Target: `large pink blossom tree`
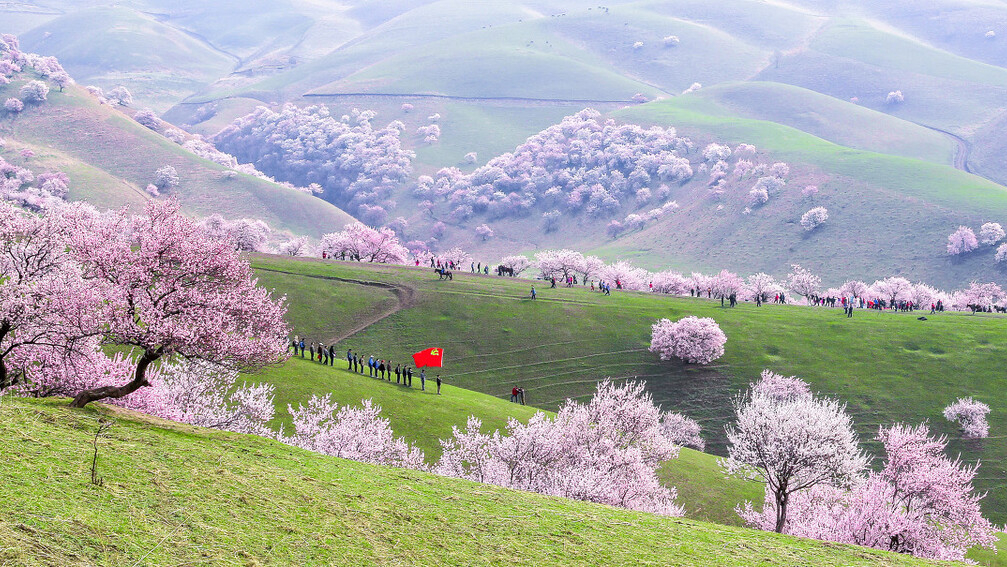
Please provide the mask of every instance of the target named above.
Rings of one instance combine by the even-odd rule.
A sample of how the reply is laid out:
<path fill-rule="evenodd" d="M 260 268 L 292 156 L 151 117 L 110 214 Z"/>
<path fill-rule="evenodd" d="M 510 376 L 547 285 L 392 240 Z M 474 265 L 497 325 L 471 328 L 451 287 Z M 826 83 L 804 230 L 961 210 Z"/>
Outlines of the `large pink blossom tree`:
<path fill-rule="evenodd" d="M 820 484 L 846 486 L 867 466 L 867 457 L 858 449 L 858 439 L 844 405 L 835 400 L 815 398 L 802 387 L 797 387 L 790 381 L 771 373 L 762 377 L 773 384 L 754 383 L 747 394 L 735 399 L 736 423 L 727 427 L 728 457 L 719 461 L 728 473 L 745 479 L 763 481 L 773 498 L 775 517 L 773 530 L 783 532 L 788 519 L 788 508 L 792 495 Z"/>
<path fill-rule="evenodd" d="M 103 337 L 106 344 L 133 347 L 139 352 L 131 378 L 125 382 L 80 391 L 70 405 L 77 408 L 105 398 L 121 398 L 147 385 L 146 372 L 155 361 L 177 356 L 192 360 L 206 360 L 235 370 L 250 371 L 281 361 L 286 355 L 286 327 L 283 302 L 273 299 L 269 291 L 256 285 L 250 266 L 230 242 L 211 239 L 197 222 L 182 216 L 177 201 L 150 202 L 142 215 L 128 216 L 121 211 L 74 230 L 69 247 L 103 296 Z"/>
<path fill-rule="evenodd" d="M 94 347 L 87 338 L 97 336 L 97 321 L 95 314 L 105 298 L 87 281 L 80 267 L 67 252 L 67 234 L 70 227 L 86 220 L 86 206 L 68 206 L 60 211 L 50 210 L 39 216 L 30 214 L 0 200 L 0 390 L 35 379 L 33 375 L 52 365 L 88 352 Z"/>
<path fill-rule="evenodd" d="M 789 534 L 864 546 L 931 559 L 968 562 L 965 553 L 975 547 L 996 548 L 996 529 L 982 514 L 980 505 L 983 495 L 976 493 L 972 484 L 978 468 L 948 458 L 944 453 L 947 439 L 931 437 L 925 425 L 913 427 L 899 424 L 880 430 L 877 440 L 883 443 L 887 459 L 881 470 L 856 479 L 850 490 L 826 484 L 820 484 L 794 495 L 784 532 Z M 779 508 L 768 488 L 763 509 L 757 512 L 749 502 L 739 511 L 749 525 L 768 530 L 774 529 Z"/>
<path fill-rule="evenodd" d="M 714 319 L 689 316 L 673 322 L 666 318 L 658 321 L 653 325 L 650 351 L 659 354 L 662 360 L 678 358 L 688 363 L 701 364 L 708 364 L 723 355 L 727 338 Z"/>

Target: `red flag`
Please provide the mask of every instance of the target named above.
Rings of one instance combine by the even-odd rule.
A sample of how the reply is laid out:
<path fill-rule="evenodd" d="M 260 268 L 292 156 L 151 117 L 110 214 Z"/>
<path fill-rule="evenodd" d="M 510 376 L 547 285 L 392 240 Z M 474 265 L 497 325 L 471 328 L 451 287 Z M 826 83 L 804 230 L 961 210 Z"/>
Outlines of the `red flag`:
<path fill-rule="evenodd" d="M 412 355 L 417 368 L 424 367 L 442 367 L 443 349 L 435 347 L 432 347 Z"/>

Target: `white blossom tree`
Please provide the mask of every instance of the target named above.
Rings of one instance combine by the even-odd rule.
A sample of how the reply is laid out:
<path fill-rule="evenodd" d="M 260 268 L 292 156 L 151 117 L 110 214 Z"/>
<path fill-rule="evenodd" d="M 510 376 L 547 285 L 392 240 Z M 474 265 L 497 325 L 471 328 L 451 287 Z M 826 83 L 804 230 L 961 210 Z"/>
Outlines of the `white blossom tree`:
<path fill-rule="evenodd" d="M 773 496 L 776 514 L 775 531 L 782 532 L 786 526 L 788 505 L 793 494 L 820 484 L 846 486 L 866 467 L 868 460 L 858 447 L 858 439 L 844 405 L 835 400 L 815 398 L 802 389 L 794 390 L 791 395 L 771 395 L 780 389 L 753 385 L 748 393 L 735 399 L 736 423 L 727 427 L 728 457 L 719 461 L 728 473 L 745 479 L 763 481 Z M 777 380 L 773 374 L 770 379 Z"/>

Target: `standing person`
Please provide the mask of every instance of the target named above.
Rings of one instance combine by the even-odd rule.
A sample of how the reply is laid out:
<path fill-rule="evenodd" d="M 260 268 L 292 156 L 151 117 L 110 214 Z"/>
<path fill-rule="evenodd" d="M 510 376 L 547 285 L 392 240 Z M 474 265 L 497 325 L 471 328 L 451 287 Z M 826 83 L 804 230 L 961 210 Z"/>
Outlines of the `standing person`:
<path fill-rule="evenodd" d="M 311 343 L 310 344 L 309 351 L 311 361 L 312 360 L 314 360 L 315 352 L 315 343 L 313 342 Z"/>
<path fill-rule="evenodd" d="M 852 318 L 853 316 L 853 311 L 854 307 L 852 302 L 850 302 L 848 307 L 847 314 L 847 318 Z"/>
<path fill-rule="evenodd" d="M 407 367 L 407 369 L 408 387 L 411 388 L 412 387 L 412 383 L 413 371 L 412 367 Z"/>
<path fill-rule="evenodd" d="M 348 370 L 354 369 L 352 349 L 348 349 L 346 354 L 346 358 L 348 363 Z"/>
<path fill-rule="evenodd" d="M 535 300 L 537 296 L 537 294 L 534 285 L 531 287 L 531 291 L 530 293 L 531 299 Z"/>
<path fill-rule="evenodd" d="M 380 360 L 378 363 L 378 372 L 379 376 L 383 381 L 385 378 L 385 369 L 386 369 L 385 365 L 384 360 Z"/>
<path fill-rule="evenodd" d="M 513 386 L 510 401 L 513 403 L 517 403 L 518 399 L 518 386 Z"/>
<path fill-rule="evenodd" d="M 334 345 L 330 345 L 328 350 L 329 360 L 329 365 L 330 367 L 334 366 L 334 364 L 335 354 L 336 354 Z"/>
<path fill-rule="evenodd" d="M 319 358 L 323 365 L 327 365 L 328 360 L 327 355 L 328 351 L 324 345 L 320 343 L 319 346 Z"/>
<path fill-rule="evenodd" d="M 305 344 L 304 340 L 302 338 L 299 342 L 300 354 L 301 358 L 304 358 Z"/>
<path fill-rule="evenodd" d="M 399 364 L 397 364 L 395 368 L 396 382 L 398 384 L 400 384 L 401 373 L 401 369 Z"/>
<path fill-rule="evenodd" d="M 421 391 L 425 391 L 425 369 L 422 369 L 420 373 L 420 375 Z"/>
<path fill-rule="evenodd" d="M 518 389 L 520 402 L 521 405 L 526 405 L 525 390 L 523 387 Z"/>
<path fill-rule="evenodd" d="M 441 375 L 437 373 L 436 378 L 437 395 L 441 395 L 441 390 L 442 382 Z"/>

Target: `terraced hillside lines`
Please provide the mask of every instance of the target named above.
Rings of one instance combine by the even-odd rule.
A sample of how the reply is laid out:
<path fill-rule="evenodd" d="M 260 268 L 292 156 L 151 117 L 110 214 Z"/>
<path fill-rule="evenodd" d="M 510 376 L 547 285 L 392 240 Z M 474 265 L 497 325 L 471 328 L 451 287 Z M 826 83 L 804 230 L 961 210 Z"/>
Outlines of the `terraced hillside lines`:
<path fill-rule="evenodd" d="M 26 111 L 14 119 L 0 122 L 0 133 L 13 142 L 44 148 L 51 159 L 68 162 L 84 174 L 83 179 L 71 178 L 75 198 L 95 201 L 98 205 L 113 207 L 137 203 L 140 189 L 152 181 L 156 168 L 171 164 L 178 172 L 181 184 L 172 194 L 178 197 L 187 213 L 200 216 L 219 213 L 229 218 L 260 218 L 273 228 L 316 237 L 340 229 L 354 219 L 333 205 L 315 197 L 243 174 L 231 175 L 226 168 L 195 156 L 160 135 L 141 126 L 120 112 L 98 102 L 80 87 L 70 87 L 63 93 L 51 92 L 47 103 Z M 0 88 L 0 97 L 19 87 L 16 83 Z M 99 170 L 106 175 L 96 175 L 94 170 Z M 110 177 L 120 181 L 108 183 Z"/>
<path fill-rule="evenodd" d="M 414 304 L 336 345 L 342 353 L 348 348 L 400 360 L 427 346 L 444 347 L 446 383 L 505 399 L 514 384 L 529 388 L 529 404 L 553 410 L 564 398 L 586 399 L 597 380 L 644 378 L 657 403 L 701 421 L 709 452 L 724 454 L 724 425 L 732 419 L 731 398 L 766 369 L 807 379 L 814 389 L 845 401 L 866 447 L 879 449 L 873 438 L 881 424 L 929 421 L 931 429 L 952 439 L 949 451 L 971 462 L 981 459 L 979 489 L 989 491 L 983 510 L 998 524 L 1007 516 L 1007 446 L 994 442 L 966 442 L 942 415 L 942 408 L 959 396 L 972 396 L 995 407 L 1007 386 L 999 369 L 1007 363 L 1007 348 L 999 339 L 1007 323 L 1004 317 L 949 313 L 918 322 L 916 315 L 859 311 L 848 321 L 840 310 L 785 306 L 721 308 L 716 301 L 617 292 L 608 298 L 580 288 L 539 288 L 539 301 L 526 299 L 531 281 L 458 274 L 453 282 L 439 281 L 425 270 L 290 260 L 272 257 L 255 258 L 256 267 L 408 285 L 417 289 Z M 725 355 L 708 368 L 662 361 L 648 351 L 651 323 L 664 316 L 673 320 L 688 315 L 714 317 L 728 336 Z M 995 412 L 990 416 L 991 432 L 1007 430 L 1007 416 Z"/>
<path fill-rule="evenodd" d="M 11 441 L 3 449 L 4 472 L 15 490 L 0 502 L 0 563 L 30 566 L 227 564 L 334 565 L 688 565 L 726 566 L 764 564 L 909 566 L 934 564 L 909 557 L 681 519 L 668 518 L 493 487 L 411 471 L 373 466 L 317 455 L 260 438 L 189 427 L 100 406 L 79 411 L 67 410 L 64 401 L 11 400 L 0 405 L 0 435 Z M 106 437 L 99 440 L 101 487 L 90 484 L 91 445 L 99 416 L 116 420 Z"/>

